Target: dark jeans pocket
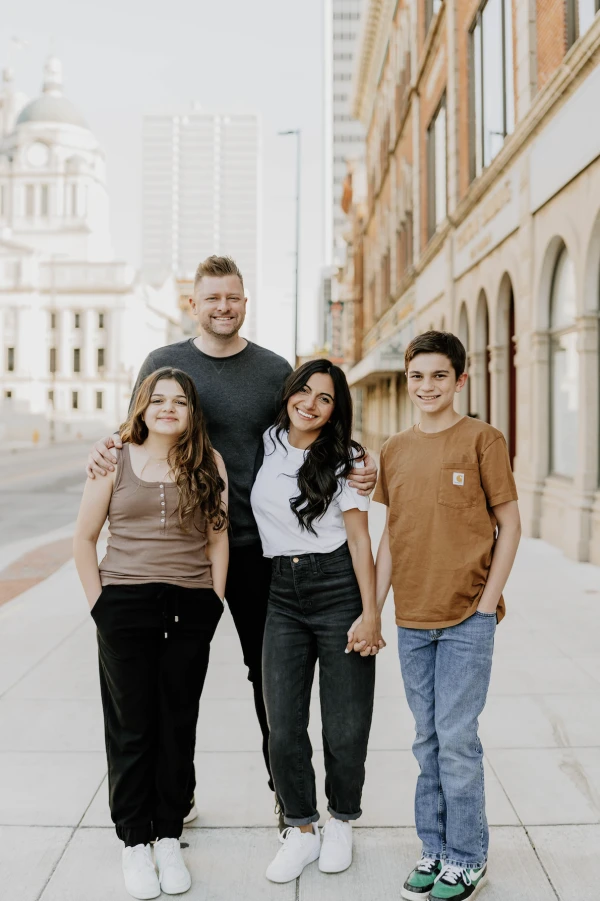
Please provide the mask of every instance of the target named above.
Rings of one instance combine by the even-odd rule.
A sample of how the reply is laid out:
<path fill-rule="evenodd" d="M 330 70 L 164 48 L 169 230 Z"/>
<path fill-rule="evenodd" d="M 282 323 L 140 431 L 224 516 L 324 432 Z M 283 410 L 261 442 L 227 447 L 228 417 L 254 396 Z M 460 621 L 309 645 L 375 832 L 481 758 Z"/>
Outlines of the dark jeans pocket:
<path fill-rule="evenodd" d="M 90 614 L 95 621 L 98 614 L 99 607 L 105 599 L 108 586 L 103 586 L 101 592 L 93 606 L 90 609 Z"/>

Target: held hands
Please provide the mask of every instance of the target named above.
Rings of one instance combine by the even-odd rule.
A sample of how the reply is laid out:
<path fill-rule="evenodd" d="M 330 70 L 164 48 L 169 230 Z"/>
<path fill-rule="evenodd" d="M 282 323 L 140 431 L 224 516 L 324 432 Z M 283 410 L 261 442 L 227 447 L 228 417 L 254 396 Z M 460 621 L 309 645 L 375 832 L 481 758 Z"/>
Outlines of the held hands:
<path fill-rule="evenodd" d="M 114 471 L 117 460 L 117 455 L 110 450 L 114 448 L 118 449 L 122 448 L 122 443 L 120 438 L 117 434 L 98 440 L 88 456 L 86 470 L 87 474 L 90 479 L 95 479 L 96 475 L 106 476 L 108 472 Z"/>
<path fill-rule="evenodd" d="M 362 614 L 355 621 L 350 628 L 347 634 L 348 642 L 345 653 L 349 653 L 353 651 L 358 652 L 363 657 L 376 655 L 382 649 L 387 645 L 381 634 L 381 620 L 378 613 L 375 617 L 365 621 Z"/>

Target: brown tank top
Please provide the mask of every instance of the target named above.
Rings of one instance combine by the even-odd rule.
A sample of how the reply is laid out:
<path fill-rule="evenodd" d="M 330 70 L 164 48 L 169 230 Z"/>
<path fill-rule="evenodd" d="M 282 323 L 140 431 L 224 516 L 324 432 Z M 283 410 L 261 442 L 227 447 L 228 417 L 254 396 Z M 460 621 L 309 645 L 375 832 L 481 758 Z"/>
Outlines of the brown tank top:
<path fill-rule="evenodd" d="M 181 529 L 177 515 L 178 492 L 176 485 L 169 482 L 146 482 L 137 477 L 132 468 L 128 444 L 120 452 L 114 487 L 108 513 L 109 536 L 106 554 L 99 566 L 102 586 L 113 584 L 144 584 L 158 582 L 192 588 L 212 588 L 211 564 L 206 554 L 207 536 L 206 519 L 198 513 L 188 532 Z"/>

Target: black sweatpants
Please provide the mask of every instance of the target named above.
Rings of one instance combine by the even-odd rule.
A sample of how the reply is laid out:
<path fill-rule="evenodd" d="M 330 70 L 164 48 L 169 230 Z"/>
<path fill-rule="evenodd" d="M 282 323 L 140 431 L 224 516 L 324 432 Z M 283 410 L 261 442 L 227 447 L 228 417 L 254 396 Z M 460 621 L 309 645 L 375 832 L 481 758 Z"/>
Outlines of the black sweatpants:
<path fill-rule="evenodd" d="M 104 715 L 111 815 L 118 835 L 128 845 L 145 844 L 155 838 L 179 837 L 189 808 L 189 790 L 199 704 L 209 660 L 210 643 L 223 611 L 222 603 L 212 589 L 189 589 L 161 583 L 142 585 L 109 585 L 104 588 L 91 612 L 97 627 L 101 691 Z"/>
<path fill-rule="evenodd" d="M 252 683 L 256 713 L 262 734 L 262 749 L 268 776 L 268 785 L 273 792 L 274 788 L 269 761 L 269 732 L 263 694 L 262 663 L 262 649 L 271 579 L 272 564 L 270 559 L 264 558 L 260 543 L 246 546 L 229 548 L 229 564 L 225 595 L 240 641 L 245 665 L 248 669 L 248 680 Z M 195 772 L 192 770 L 188 792 L 188 809 L 195 790 Z"/>

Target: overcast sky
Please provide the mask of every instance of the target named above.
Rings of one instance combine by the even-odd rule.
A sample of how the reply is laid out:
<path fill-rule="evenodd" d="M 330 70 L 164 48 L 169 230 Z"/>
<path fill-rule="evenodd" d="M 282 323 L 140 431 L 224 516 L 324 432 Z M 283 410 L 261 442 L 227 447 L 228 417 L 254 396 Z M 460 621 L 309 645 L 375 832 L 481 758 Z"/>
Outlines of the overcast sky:
<path fill-rule="evenodd" d="M 139 265 L 141 253 L 141 123 L 144 112 L 178 109 L 197 100 L 208 111 L 255 111 L 263 117 L 263 288 L 259 303 L 259 341 L 287 356 L 291 354 L 291 325 L 294 277 L 295 139 L 276 136 L 279 130 L 300 127 L 303 133 L 303 172 L 301 248 L 301 349 L 310 349 L 316 336 L 316 297 L 322 254 L 322 0 L 177 0 L 102 0 L 96 3 L 61 0 L 21 0 L 4 11 L 0 27 L 0 67 L 6 64 L 12 35 L 27 41 L 27 46 L 12 55 L 17 87 L 33 97 L 40 93 L 43 63 L 51 50 L 63 61 L 65 94 L 79 108 L 107 153 L 114 242 L 117 255 Z"/>

